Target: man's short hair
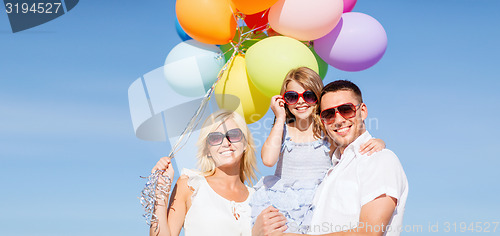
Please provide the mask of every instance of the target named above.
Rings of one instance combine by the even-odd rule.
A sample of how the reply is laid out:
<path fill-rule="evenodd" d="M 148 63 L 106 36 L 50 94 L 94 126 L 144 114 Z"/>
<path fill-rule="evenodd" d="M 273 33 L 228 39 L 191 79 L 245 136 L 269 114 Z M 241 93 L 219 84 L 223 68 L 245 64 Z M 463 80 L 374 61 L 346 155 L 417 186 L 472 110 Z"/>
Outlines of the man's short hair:
<path fill-rule="evenodd" d="M 321 93 L 320 100 L 321 102 L 321 98 L 327 93 L 330 92 L 345 91 L 349 91 L 353 92 L 361 103 L 363 102 L 361 90 L 360 91 L 359 87 L 350 81 L 346 80 L 339 80 L 328 83 L 324 88 L 323 88 Z"/>

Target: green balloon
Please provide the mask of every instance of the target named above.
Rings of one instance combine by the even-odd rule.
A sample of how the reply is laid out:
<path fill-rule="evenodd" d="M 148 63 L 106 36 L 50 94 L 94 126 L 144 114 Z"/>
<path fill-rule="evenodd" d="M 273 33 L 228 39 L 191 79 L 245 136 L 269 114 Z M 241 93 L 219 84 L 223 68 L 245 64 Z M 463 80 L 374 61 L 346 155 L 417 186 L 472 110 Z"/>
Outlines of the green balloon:
<path fill-rule="evenodd" d="M 309 47 L 309 48 L 313 53 L 316 59 L 319 69 L 319 73 L 318 73 L 322 79 L 324 79 L 328 71 L 328 64 L 317 54 L 312 46 Z"/>
<path fill-rule="evenodd" d="M 263 39 L 249 48 L 246 54 L 246 58 L 247 72 L 251 80 L 260 91 L 269 97 L 280 94 L 281 85 L 287 73 L 292 69 L 303 66 L 307 67 L 319 73 L 318 63 L 312 51 L 305 45 L 299 41 L 285 36 L 274 36 Z"/>

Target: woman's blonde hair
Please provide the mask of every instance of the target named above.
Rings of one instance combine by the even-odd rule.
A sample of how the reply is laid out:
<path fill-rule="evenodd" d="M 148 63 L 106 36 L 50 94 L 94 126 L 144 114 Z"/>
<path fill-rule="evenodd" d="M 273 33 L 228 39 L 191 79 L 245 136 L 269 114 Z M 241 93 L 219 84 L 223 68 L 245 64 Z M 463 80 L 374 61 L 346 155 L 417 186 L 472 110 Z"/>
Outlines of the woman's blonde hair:
<path fill-rule="evenodd" d="M 284 95 L 286 91 L 287 85 L 292 81 L 294 81 L 301 85 L 305 90 L 311 90 L 315 94 L 318 102 L 323 88 L 323 83 L 321 77 L 313 70 L 307 67 L 299 67 L 289 71 L 286 76 L 282 84 L 280 95 Z M 321 138 L 322 134 L 321 128 L 322 126 L 321 120 L 318 114 L 319 105 L 317 102 L 314 106 L 312 114 L 313 118 L 313 130 L 315 138 Z M 287 122 L 292 122 L 295 120 L 295 116 L 290 112 L 287 105 L 285 105 L 286 118 Z"/>
<path fill-rule="evenodd" d="M 198 150 L 197 156 L 198 162 L 198 168 L 208 176 L 215 174 L 216 165 L 215 161 L 209 156 L 209 147 L 206 140 L 210 132 L 213 132 L 223 123 L 230 119 L 234 121 L 241 130 L 244 136 L 242 142 L 246 142 L 240 166 L 240 180 L 244 183 L 251 185 L 253 184 L 253 180 L 256 180 L 257 163 L 255 153 L 255 147 L 252 135 L 243 117 L 242 117 L 236 112 L 225 110 L 218 110 L 209 116 L 204 123 L 200 132 L 199 138 L 197 142 Z"/>

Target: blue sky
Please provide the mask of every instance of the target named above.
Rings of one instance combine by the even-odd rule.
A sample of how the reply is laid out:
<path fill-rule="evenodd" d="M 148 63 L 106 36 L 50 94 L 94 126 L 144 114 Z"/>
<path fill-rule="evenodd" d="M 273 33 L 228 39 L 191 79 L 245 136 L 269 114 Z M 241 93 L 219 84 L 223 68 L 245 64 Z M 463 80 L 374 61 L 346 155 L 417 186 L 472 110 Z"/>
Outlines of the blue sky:
<path fill-rule="evenodd" d="M 147 174 L 158 158 L 169 153 L 167 144 L 139 140 L 134 134 L 129 112 L 127 91 L 130 84 L 145 73 L 162 66 L 168 52 L 181 41 L 175 32 L 174 17 L 174 1 L 123 1 L 119 3 L 82 1 L 69 13 L 36 28 L 12 34 L 3 6 L 0 9 L 0 235 L 12 236 L 105 235 L 146 235 L 148 228 L 141 216 L 142 211 L 137 197 L 145 182 L 138 176 Z M 439 232 L 444 233 L 446 221 L 451 223 L 451 232 L 445 235 L 478 235 L 474 231 L 460 232 L 459 223 L 486 222 L 500 222 L 500 206 L 497 201 L 500 191 L 498 167 L 500 163 L 497 147 L 499 128 L 497 124 L 500 104 L 500 79 L 497 75 L 500 31 L 499 0 L 448 0 L 442 1 L 420 0 L 359 0 L 354 10 L 373 16 L 383 25 L 388 34 L 389 46 L 383 59 L 374 67 L 362 72 L 343 72 L 330 67 L 325 82 L 341 79 L 350 79 L 361 87 L 373 124 L 369 128 L 373 135 L 386 141 L 388 147 L 398 155 L 409 179 L 410 191 L 405 214 L 405 225 L 423 225 L 423 232 L 402 235 L 437 235 L 428 230 L 429 223 L 439 223 Z M 260 166 L 262 175 L 273 173 L 273 169 Z M 455 233 L 452 223 L 458 224 Z"/>

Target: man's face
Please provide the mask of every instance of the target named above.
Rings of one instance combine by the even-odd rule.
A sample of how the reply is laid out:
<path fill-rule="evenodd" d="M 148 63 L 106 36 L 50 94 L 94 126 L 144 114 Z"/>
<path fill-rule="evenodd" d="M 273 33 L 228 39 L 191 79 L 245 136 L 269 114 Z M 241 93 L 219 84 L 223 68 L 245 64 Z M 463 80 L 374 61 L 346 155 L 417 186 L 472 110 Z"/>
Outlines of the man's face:
<path fill-rule="evenodd" d="M 323 122 L 328 134 L 342 151 L 359 136 L 365 132 L 364 121 L 367 116 L 367 109 L 365 104 L 360 102 L 352 91 L 340 90 L 342 91 L 330 92 L 323 95 L 320 106 L 322 111 L 329 108 L 336 107 L 343 104 L 350 103 L 356 106 L 355 116 L 347 119 L 342 116 L 337 112 L 333 121 L 330 125 Z"/>

